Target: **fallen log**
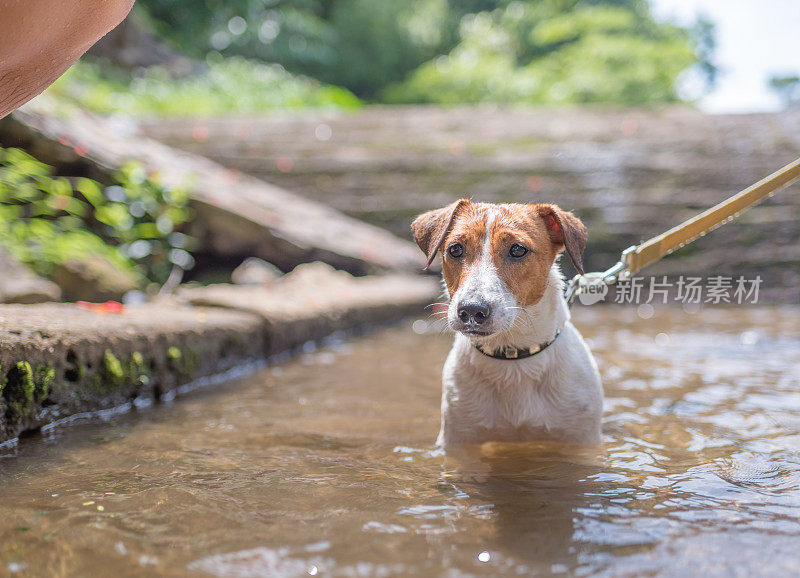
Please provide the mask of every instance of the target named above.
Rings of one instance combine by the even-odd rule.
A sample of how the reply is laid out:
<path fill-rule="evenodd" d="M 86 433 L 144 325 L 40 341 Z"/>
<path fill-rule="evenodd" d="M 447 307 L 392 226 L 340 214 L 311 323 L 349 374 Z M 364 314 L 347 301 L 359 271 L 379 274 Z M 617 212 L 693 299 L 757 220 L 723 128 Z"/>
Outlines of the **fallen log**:
<path fill-rule="evenodd" d="M 189 194 L 197 215 L 194 232 L 200 239 L 204 249 L 223 257 L 257 256 L 285 270 L 290 270 L 299 263 L 321 261 L 357 275 L 390 271 L 419 271 L 422 265 L 420 254 L 413 244 L 377 227 L 347 216 L 329 207 L 303 198 L 258 179 L 224 167 L 205 158 L 175 149 L 141 135 L 135 123 L 114 117 L 101 117 L 47 98 L 40 97 L 14 113 L 0 127 L 4 146 L 23 146 L 27 138 L 29 148 L 45 163 L 56 157 L 61 164 L 89 162 L 102 173 L 115 171 L 128 161 L 138 162 L 164 185 L 184 188 Z M 41 151 L 47 151 L 46 158 L 41 157 Z"/>

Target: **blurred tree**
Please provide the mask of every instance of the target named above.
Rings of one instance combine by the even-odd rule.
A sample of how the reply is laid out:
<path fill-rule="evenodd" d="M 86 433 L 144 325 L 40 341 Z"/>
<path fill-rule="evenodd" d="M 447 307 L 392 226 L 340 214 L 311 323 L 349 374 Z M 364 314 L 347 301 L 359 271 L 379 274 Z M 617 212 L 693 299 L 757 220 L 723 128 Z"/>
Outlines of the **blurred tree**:
<path fill-rule="evenodd" d="M 454 42 L 457 20 L 453 18 L 446 0 L 394 0 L 387 2 L 368 0 L 184 0 L 143 0 L 136 4 L 155 30 L 188 54 L 201 58 L 210 51 L 280 63 L 290 71 L 312 76 L 323 82 L 345 86 L 359 96 L 369 98 L 389 83 L 400 80 L 412 70 Z"/>
<path fill-rule="evenodd" d="M 441 56 L 421 66 L 403 83 L 389 87 L 382 95 L 390 102 L 432 102 L 436 103 L 481 102 L 578 103 L 596 102 L 649 103 L 677 100 L 675 81 L 680 73 L 697 61 L 691 36 L 687 30 L 653 21 L 646 2 L 638 0 L 597 0 L 593 2 L 574 0 L 544 0 L 537 2 L 512 2 L 501 8 L 464 17 L 461 22 L 459 44 L 446 56 Z"/>
<path fill-rule="evenodd" d="M 780 76 L 773 76 L 769 81 L 769 87 L 777 94 L 781 101 L 784 108 L 791 108 L 800 106 L 800 75 L 784 75 Z"/>
<path fill-rule="evenodd" d="M 718 73 L 718 67 L 715 61 L 716 42 L 715 27 L 709 17 L 701 14 L 690 31 L 695 44 L 695 51 L 697 58 L 697 66 L 705 82 L 707 90 L 711 88 L 716 84 Z"/>
<path fill-rule="evenodd" d="M 705 22 L 692 31 L 654 21 L 646 0 L 225 0 L 139 0 L 138 12 L 155 30 L 184 52 L 200 58 L 213 51 L 279 63 L 289 71 L 313 76 L 323 82 L 344 86 L 362 98 L 406 102 L 478 102 L 487 100 L 507 102 L 658 102 L 676 99 L 674 84 L 679 73 L 698 60 L 708 64 L 705 74 L 712 76 L 713 29 Z"/>

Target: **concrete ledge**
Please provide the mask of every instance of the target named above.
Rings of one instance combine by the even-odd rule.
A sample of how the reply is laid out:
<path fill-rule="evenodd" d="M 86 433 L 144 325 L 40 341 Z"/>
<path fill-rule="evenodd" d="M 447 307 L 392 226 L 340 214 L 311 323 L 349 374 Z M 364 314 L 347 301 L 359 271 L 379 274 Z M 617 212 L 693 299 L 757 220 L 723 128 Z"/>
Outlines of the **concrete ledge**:
<path fill-rule="evenodd" d="M 274 353 L 293 348 L 309 340 L 308 335 L 326 335 L 338 330 L 349 330 L 414 313 L 425 314 L 424 306 L 430 304 L 442 290 L 438 278 L 401 275 L 355 277 L 318 262 L 298 266 L 293 272 L 281 278 L 266 290 L 259 286 L 212 285 L 207 287 L 185 288 L 178 292 L 178 297 L 193 305 L 223 307 L 256 315 L 263 319 L 269 329 L 270 351 Z"/>
<path fill-rule="evenodd" d="M 267 338 L 262 321 L 254 315 L 226 310 L 153 305 L 131 308 L 121 314 L 102 314 L 82 310 L 71 304 L 0 305 L 0 354 L 2 394 L 0 398 L 0 442 L 72 414 L 116 406 L 138 397 L 158 397 L 167 391 L 200 376 L 222 371 L 237 363 L 265 355 Z"/>
<path fill-rule="evenodd" d="M 239 364 L 293 350 L 307 342 L 319 340 L 335 332 L 359 329 L 414 313 L 421 314 L 439 292 L 438 282 L 431 278 L 404 276 L 353 278 L 347 273 L 324 271 L 315 265 L 284 277 L 284 281 L 269 287 L 220 285 L 207 288 L 184 289 L 178 294 L 183 303 L 174 300 L 128 308 L 120 314 L 100 313 L 82 310 L 72 304 L 0 305 L 0 443 L 67 416 L 116 406 L 137 398 L 156 398 L 196 378 L 219 373 Z"/>

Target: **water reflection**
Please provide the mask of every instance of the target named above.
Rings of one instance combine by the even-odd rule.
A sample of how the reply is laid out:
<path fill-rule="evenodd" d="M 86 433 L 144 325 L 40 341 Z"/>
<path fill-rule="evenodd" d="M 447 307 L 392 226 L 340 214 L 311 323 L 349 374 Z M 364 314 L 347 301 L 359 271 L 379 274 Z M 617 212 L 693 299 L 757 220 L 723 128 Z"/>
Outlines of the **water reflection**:
<path fill-rule="evenodd" d="M 575 567 L 578 563 L 580 535 L 580 512 L 591 509 L 597 498 L 611 487 L 603 475 L 606 455 L 599 449 L 583 449 L 551 443 L 541 444 L 487 444 L 482 447 L 449 452 L 444 464 L 443 482 L 447 483 L 458 496 L 451 499 L 485 504 L 483 510 L 472 515 L 489 520 L 478 541 L 491 554 L 494 565 L 513 566 L 514 571 L 522 573 L 542 573 Z M 466 542 L 474 542 L 475 535 L 464 531 Z"/>

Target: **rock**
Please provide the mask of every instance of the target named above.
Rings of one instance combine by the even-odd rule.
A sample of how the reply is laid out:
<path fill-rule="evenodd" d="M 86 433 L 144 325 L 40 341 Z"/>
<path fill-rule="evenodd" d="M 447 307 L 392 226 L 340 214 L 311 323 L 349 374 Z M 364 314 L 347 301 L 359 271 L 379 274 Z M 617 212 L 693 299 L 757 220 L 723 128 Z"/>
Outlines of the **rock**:
<path fill-rule="evenodd" d="M 0 303 L 19 303 L 26 304 L 41 303 L 51 301 L 59 301 L 61 297 L 61 291 L 57 285 L 36 275 L 15 259 L 4 249 L 0 248 Z"/>
<path fill-rule="evenodd" d="M 307 263 L 299 265 L 283 277 L 281 281 L 283 287 L 292 286 L 304 291 L 311 289 L 325 287 L 340 287 L 348 284 L 352 282 L 353 278 L 348 272 L 336 269 L 325 263 L 316 261 L 318 262 Z"/>
<path fill-rule="evenodd" d="M 199 377 L 218 373 L 264 356 L 266 349 L 265 323 L 258 316 L 234 311 L 182 307 L 172 303 L 127 307 L 117 313 L 102 313 L 80 309 L 73 304 L 55 303 L 28 305 L 0 305 L 0 374 L 5 384 L 0 397 L 0 443 L 27 430 L 32 430 L 67 416 L 121 405 L 136 397 L 145 399 L 157 397 Z"/>
<path fill-rule="evenodd" d="M 252 257 L 247 259 L 232 272 L 231 277 L 232 282 L 237 285 L 268 285 L 276 281 L 283 275 L 282 271 L 270 263 L 258 258 Z"/>
<path fill-rule="evenodd" d="M 120 269 L 103 257 L 92 255 L 88 255 L 81 259 L 71 259 L 56 267 L 53 279 L 62 290 L 65 299 L 69 301 L 82 300 L 96 302 L 102 302 L 110 300 L 120 301 L 127 292 L 136 290 L 139 286 L 138 280 L 132 273 Z"/>
<path fill-rule="evenodd" d="M 218 284 L 205 287 L 183 287 L 178 292 L 178 297 L 196 306 L 222 307 L 257 314 L 270 325 L 270 350 L 276 352 L 291 350 L 310 340 L 339 331 L 345 331 L 368 327 L 407 315 L 424 313 L 427 305 L 434 301 L 441 292 L 440 282 L 433 277 L 397 274 L 377 276 L 354 277 L 346 272 L 336 270 L 322 263 L 312 263 L 299 266 L 271 286 L 237 285 Z"/>

